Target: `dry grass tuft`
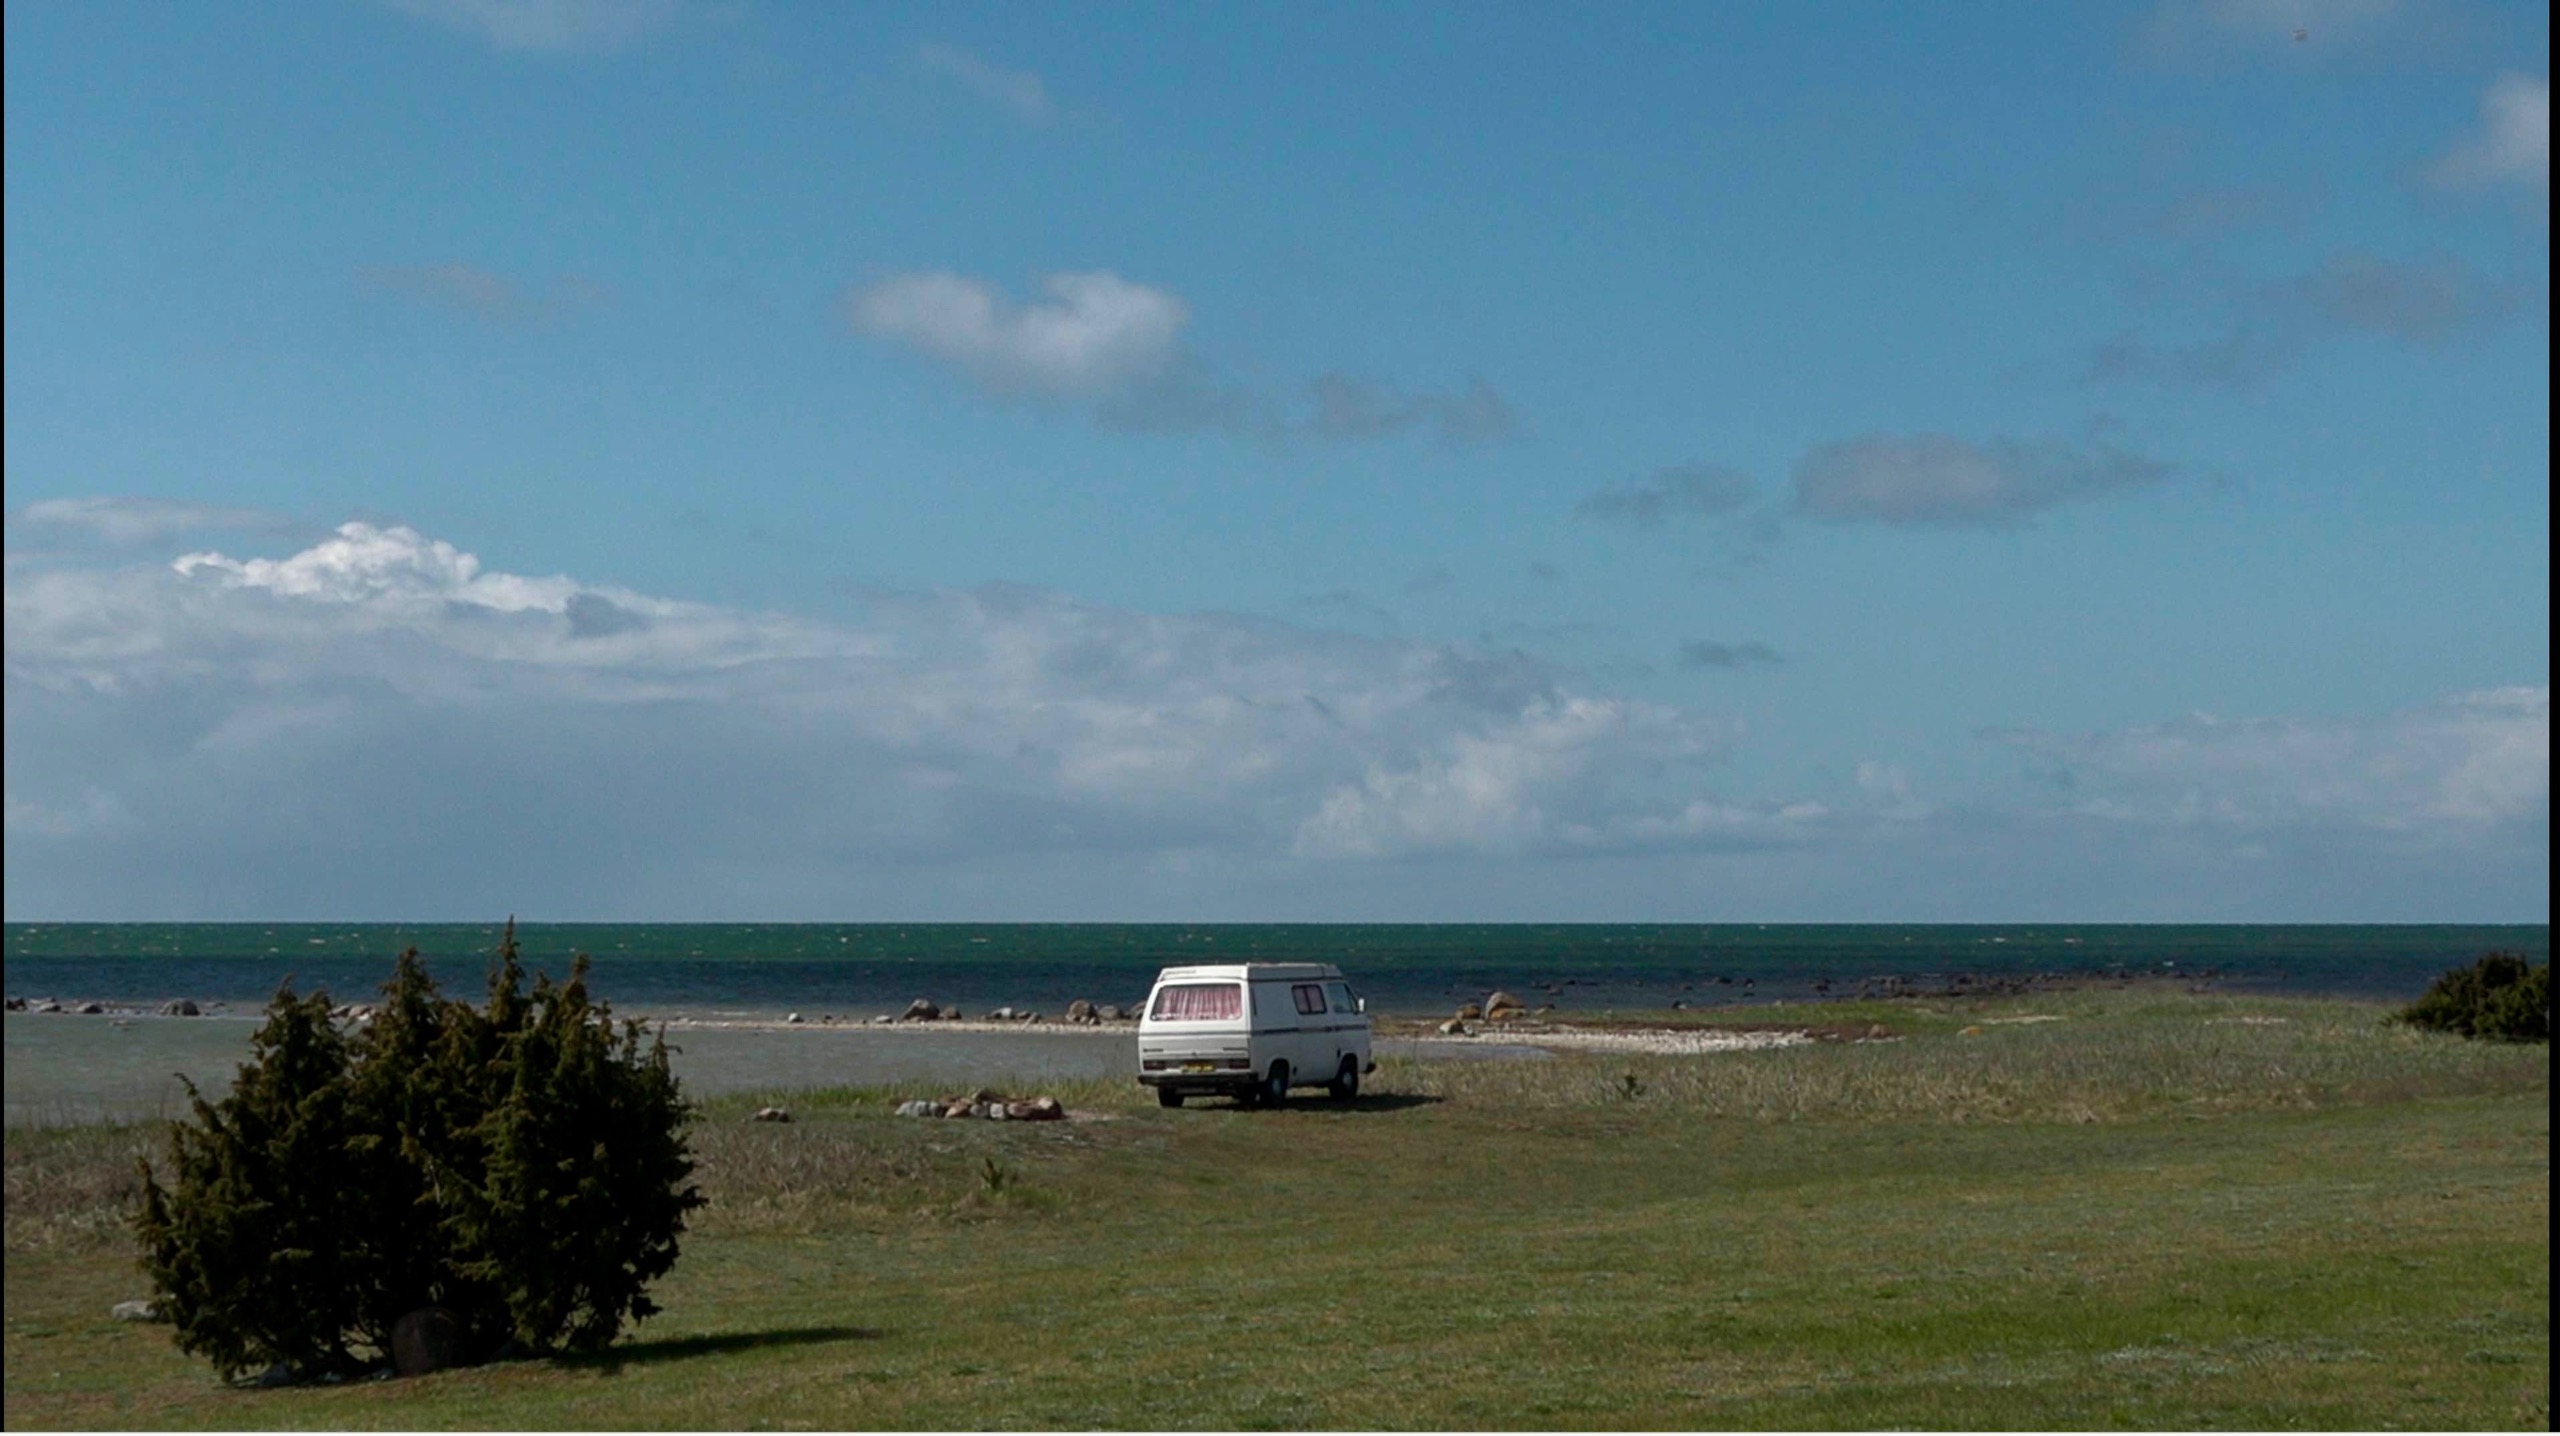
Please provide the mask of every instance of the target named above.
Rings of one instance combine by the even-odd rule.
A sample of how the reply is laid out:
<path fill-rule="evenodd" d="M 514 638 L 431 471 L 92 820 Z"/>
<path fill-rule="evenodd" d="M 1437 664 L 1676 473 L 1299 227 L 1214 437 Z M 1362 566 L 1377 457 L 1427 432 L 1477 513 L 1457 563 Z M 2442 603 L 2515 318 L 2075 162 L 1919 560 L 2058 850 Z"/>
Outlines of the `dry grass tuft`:
<path fill-rule="evenodd" d="M 166 1151 L 165 1123 L 152 1122 L 121 1125 L 11 1128 L 5 1142 L 6 1249 L 10 1254 L 95 1250 L 129 1243 L 124 1217 L 140 1190 L 136 1162 L 145 1157 L 159 1158 Z"/>

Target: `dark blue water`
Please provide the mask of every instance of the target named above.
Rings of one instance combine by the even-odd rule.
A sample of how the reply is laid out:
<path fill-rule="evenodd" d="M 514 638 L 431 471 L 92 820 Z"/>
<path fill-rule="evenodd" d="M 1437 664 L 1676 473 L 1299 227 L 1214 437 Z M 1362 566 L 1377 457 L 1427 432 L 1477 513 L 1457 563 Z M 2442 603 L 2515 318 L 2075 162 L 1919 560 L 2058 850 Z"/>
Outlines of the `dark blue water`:
<path fill-rule="evenodd" d="M 882 1012 L 922 996 L 977 1012 L 1002 1003 L 1056 1011 L 1075 998 L 1134 1005 L 1159 966 L 1249 959 L 1337 962 L 1382 1012 L 1430 1013 L 1498 987 L 1535 994 L 1564 1010 L 1849 995 L 1862 979 L 2131 974 L 2211 981 L 2224 988 L 2408 1000 L 2440 971 L 2501 949 L 2548 961 L 2549 926 L 1757 925 L 523 924 L 518 932 L 527 966 L 563 975 L 575 952 L 593 955 L 595 989 L 625 1012 Z M 449 992 L 476 993 L 499 935 L 496 926 L 452 924 L 11 924 L 5 926 L 7 996 L 131 1003 L 177 998 L 259 1004 L 285 980 L 360 1001 L 382 983 L 397 952 L 414 945 Z"/>

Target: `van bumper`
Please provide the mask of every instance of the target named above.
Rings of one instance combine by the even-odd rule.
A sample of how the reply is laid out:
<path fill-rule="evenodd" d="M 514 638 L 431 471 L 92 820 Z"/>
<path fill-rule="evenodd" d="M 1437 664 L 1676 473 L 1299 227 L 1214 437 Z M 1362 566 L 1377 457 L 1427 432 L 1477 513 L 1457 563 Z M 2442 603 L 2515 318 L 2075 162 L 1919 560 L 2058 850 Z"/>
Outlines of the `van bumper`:
<path fill-rule="evenodd" d="M 1183 1073 L 1179 1072 L 1141 1073 L 1137 1079 L 1142 1085 L 1151 1088 L 1170 1089 L 1184 1093 L 1238 1093 L 1258 1090 L 1262 1081 L 1257 1074 L 1249 1071 L 1206 1073 Z"/>

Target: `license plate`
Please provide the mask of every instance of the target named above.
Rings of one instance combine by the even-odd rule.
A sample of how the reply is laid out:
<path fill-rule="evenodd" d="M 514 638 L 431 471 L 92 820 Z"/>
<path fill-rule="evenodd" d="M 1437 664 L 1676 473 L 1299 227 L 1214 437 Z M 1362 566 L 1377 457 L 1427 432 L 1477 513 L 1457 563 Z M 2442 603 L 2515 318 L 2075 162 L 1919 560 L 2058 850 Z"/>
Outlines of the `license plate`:
<path fill-rule="evenodd" d="M 1208 1073 L 1215 1070 L 1215 1064 L 1211 1062 L 1189 1062 L 1182 1065 L 1182 1070 L 1187 1073 Z"/>

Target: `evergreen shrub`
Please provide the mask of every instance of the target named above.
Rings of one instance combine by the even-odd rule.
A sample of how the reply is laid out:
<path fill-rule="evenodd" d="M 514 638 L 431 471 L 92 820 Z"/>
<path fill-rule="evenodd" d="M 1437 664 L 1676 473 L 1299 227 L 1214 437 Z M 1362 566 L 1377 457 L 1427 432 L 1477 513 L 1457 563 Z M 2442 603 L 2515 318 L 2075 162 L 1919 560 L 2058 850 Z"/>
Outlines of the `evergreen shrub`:
<path fill-rule="evenodd" d="M 208 1358 L 225 1377 L 280 1363 L 300 1378 L 353 1374 L 386 1358 L 398 1319 L 419 1308 L 442 1307 L 460 1323 L 466 1352 L 594 1350 L 657 1310 L 645 1287 L 673 1266 L 687 1213 L 701 1204 L 683 1131 L 690 1118 L 663 1045 L 589 996 L 583 955 L 566 983 L 526 979 L 510 921 L 480 1008 L 440 996 L 413 949 L 400 957 L 372 1021 L 349 1033 L 335 1023 L 327 994 L 278 993 L 230 1095 L 211 1103 L 189 1085 L 194 1120 L 172 1124 L 168 1186 L 146 1161 L 134 1221 L 144 1268 L 174 1322 L 179 1346 Z"/>
<path fill-rule="evenodd" d="M 2472 1037 L 2523 1042 L 2550 1041 L 2550 965 L 2546 962 L 2536 967 L 2518 952 L 2492 952 L 2466 968 L 2451 969 L 2439 976 L 2420 999 L 2399 1014 L 2400 1020 L 2414 1026 Z"/>

